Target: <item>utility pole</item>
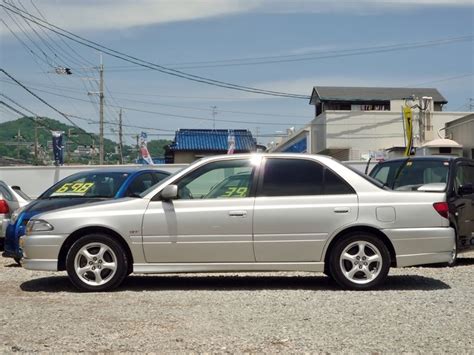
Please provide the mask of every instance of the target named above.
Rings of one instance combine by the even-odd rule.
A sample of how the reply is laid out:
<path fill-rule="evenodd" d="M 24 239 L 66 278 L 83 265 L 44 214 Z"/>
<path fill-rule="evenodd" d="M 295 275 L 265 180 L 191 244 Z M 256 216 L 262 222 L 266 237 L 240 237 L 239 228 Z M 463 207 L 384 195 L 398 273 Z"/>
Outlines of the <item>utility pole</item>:
<path fill-rule="evenodd" d="M 119 159 L 120 164 L 123 164 L 123 140 L 122 121 L 122 110 L 120 107 L 119 116 L 119 156 L 120 161 Z"/>
<path fill-rule="evenodd" d="M 38 164 L 38 122 L 37 124 L 38 117 L 35 117 L 34 137 L 34 148 L 35 164 Z"/>
<path fill-rule="evenodd" d="M 140 135 L 137 134 L 136 136 L 136 140 L 137 156 L 137 163 L 140 159 L 140 148 L 139 141 Z"/>
<path fill-rule="evenodd" d="M 99 109 L 100 120 L 99 139 L 99 164 L 102 165 L 104 164 L 104 68 L 102 60 L 102 52 L 100 55 L 100 61 L 99 72 L 100 76 L 99 97 L 100 106 Z"/>
<path fill-rule="evenodd" d="M 212 110 L 213 124 L 213 130 L 215 130 L 215 118 L 218 112 L 217 111 L 217 106 L 213 105 L 215 106 L 211 106 Z"/>
<path fill-rule="evenodd" d="M 21 135 L 21 131 L 19 127 L 18 129 L 17 136 L 15 137 L 17 140 L 17 159 L 21 158 L 20 157 L 20 141 L 23 137 Z"/>

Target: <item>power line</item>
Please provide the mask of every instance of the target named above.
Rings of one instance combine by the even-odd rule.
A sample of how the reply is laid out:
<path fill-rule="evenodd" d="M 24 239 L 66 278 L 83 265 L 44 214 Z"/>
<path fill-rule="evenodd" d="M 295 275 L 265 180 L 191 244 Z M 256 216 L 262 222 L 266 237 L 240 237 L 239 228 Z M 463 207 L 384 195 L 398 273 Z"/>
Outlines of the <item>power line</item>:
<path fill-rule="evenodd" d="M 10 4 L 7 6 L 0 4 L 1 7 L 43 27 L 75 42 L 102 52 L 110 56 L 144 67 L 169 75 L 182 78 L 188 80 L 205 84 L 229 89 L 248 92 L 265 95 L 292 98 L 305 99 L 309 99 L 309 95 L 304 95 L 274 91 L 239 85 L 217 80 L 191 74 L 150 62 L 141 59 L 107 47 L 98 43 L 77 35 L 41 19 Z"/>
<path fill-rule="evenodd" d="M 58 39 L 67 47 L 73 52 L 76 57 L 81 59 L 82 61 L 86 63 L 86 65 L 94 66 L 94 64 L 85 58 L 72 47 L 68 44 L 68 42 L 64 40 L 61 36 L 57 35 Z M 42 13 L 36 6 L 33 1 L 34 0 L 30 0 L 32 6 L 33 6 L 40 16 L 44 21 L 47 21 L 46 17 L 42 14 Z"/>
<path fill-rule="evenodd" d="M 41 121 L 42 120 L 36 120 L 30 117 L 26 114 L 16 109 L 2 100 L 0 100 L 0 104 L 1 104 L 9 109 L 23 117 L 24 117 L 36 124 L 37 124 L 50 131 L 55 131 L 55 129 L 50 127 L 46 123 Z M 10 98 L 4 95 L 1 95 L 7 98 L 9 100 L 13 102 L 20 107 L 24 108 L 23 107 Z M 32 111 L 33 115 L 37 118 L 40 118 L 40 116 L 33 112 Z M 79 144 L 78 142 L 71 138 L 70 139 L 70 140 L 77 144 Z M 26 111 L 31 112 L 30 110 L 26 109 Z"/>
<path fill-rule="evenodd" d="M 307 54 L 303 55 L 299 54 L 289 55 L 267 56 L 248 58 L 242 58 L 219 60 L 195 62 L 189 62 L 170 64 L 163 64 L 174 69 L 181 69 L 212 68 L 223 67 L 242 66 L 257 65 L 293 62 L 310 61 L 324 59 L 382 53 L 397 51 L 414 49 L 437 46 L 454 43 L 473 41 L 474 36 L 470 35 L 458 37 L 439 39 L 428 41 L 404 43 L 392 45 L 388 45 L 337 50 L 329 51 L 324 51 L 321 55 Z M 125 68 L 110 69 L 110 71 L 125 71 L 142 70 L 134 66 L 129 66 Z M 278 59 L 280 58 L 288 58 L 286 59 Z"/>
<path fill-rule="evenodd" d="M 44 28 L 38 26 L 36 27 L 40 30 L 38 31 L 33 27 L 31 23 L 23 19 L 23 20 L 36 35 L 40 40 L 53 54 L 57 58 L 63 61 L 64 67 L 71 67 L 66 63 L 70 62 L 80 65 L 82 64 L 73 57 L 69 56 L 69 53 L 65 52 L 62 47 L 55 42 Z M 19 0 L 18 2 L 19 6 L 25 11 L 27 10 Z M 45 35 L 46 39 L 40 35 L 39 31 Z M 10 4 L 14 4 L 11 0 Z M 47 39 L 48 38 L 50 42 L 49 43 Z M 59 51 L 56 50 L 59 49 Z"/>
<path fill-rule="evenodd" d="M 214 111 L 210 108 L 205 108 L 193 106 L 180 105 L 168 104 L 159 103 L 154 101 L 140 100 L 125 98 L 118 94 L 118 98 L 123 101 L 133 102 L 158 106 L 177 108 L 191 110 L 203 111 L 211 113 Z M 306 116 L 301 116 L 294 114 L 285 114 L 266 112 L 258 112 L 234 110 L 216 109 L 216 112 L 223 113 L 228 113 L 258 116 L 280 117 L 301 118 L 306 119 Z M 62 92 L 66 90 L 67 91 L 78 93 L 82 93 L 81 90 L 65 87 L 59 90 L 59 85 L 57 90 Z M 106 85 L 106 90 L 114 102 L 116 107 L 120 107 L 120 105 L 115 98 L 111 96 L 112 93 L 108 90 Z M 31 83 L 38 87 L 44 87 L 56 90 L 55 88 L 49 86 L 36 83 Z M 38 88 L 30 86 L 30 88 L 40 91 Z"/>
<path fill-rule="evenodd" d="M 147 110 L 131 107 L 120 105 L 106 104 L 103 106 L 108 106 L 116 108 L 122 108 L 131 111 L 144 113 L 158 115 L 168 117 L 172 117 L 204 121 L 213 121 L 213 118 L 184 115 L 180 115 L 166 112 Z M 293 125 L 304 125 L 307 123 L 283 122 L 268 122 L 250 121 L 246 121 L 223 119 L 215 119 L 219 122 L 224 122 L 246 124 L 276 125 L 284 126 Z M 45 90 L 35 89 L 36 91 L 41 92 L 60 97 L 68 98 L 77 101 L 88 102 L 87 100 L 74 97 L 66 95 L 60 94 Z M 68 117 L 75 117 L 69 114 Z"/>
<path fill-rule="evenodd" d="M 20 82 L 3 69 L 0 68 L 1 73 L 2 72 L 13 81 L 33 96 L 59 114 L 72 124 L 74 126 L 77 128 L 82 129 L 65 114 L 53 106 L 33 92 Z M 94 138 L 94 137 L 91 133 L 86 132 L 90 137 Z"/>

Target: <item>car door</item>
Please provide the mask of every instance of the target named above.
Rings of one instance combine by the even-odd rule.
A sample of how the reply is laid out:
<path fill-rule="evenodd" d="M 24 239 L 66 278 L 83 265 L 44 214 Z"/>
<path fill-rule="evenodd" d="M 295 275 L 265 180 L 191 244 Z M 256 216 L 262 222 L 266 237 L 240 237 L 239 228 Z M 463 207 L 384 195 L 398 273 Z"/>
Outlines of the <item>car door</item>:
<path fill-rule="evenodd" d="M 264 163 L 263 170 L 263 178 L 259 183 L 254 210 L 254 249 L 257 262 L 302 262 L 319 261 L 328 236 L 337 229 L 356 220 L 358 212 L 358 200 L 355 192 L 350 185 L 332 171 L 318 162 L 305 158 L 267 158 Z"/>
<path fill-rule="evenodd" d="M 144 216 L 143 225 L 143 247 L 146 261 L 151 263 L 162 262 L 254 262 L 252 234 L 252 228 L 254 197 L 254 180 L 256 164 L 249 159 L 230 159 L 225 161 L 211 162 L 201 166 L 185 175 L 172 183 L 178 185 L 178 198 L 170 201 L 151 201 Z M 235 174 L 245 178 L 234 179 Z"/>
<path fill-rule="evenodd" d="M 462 247 L 467 247 L 469 246 L 474 247 L 474 194 L 466 194 L 460 193 L 460 187 L 465 186 L 469 184 L 474 185 L 474 164 L 464 161 L 456 163 L 454 177 L 454 189 L 453 194 L 450 199 L 450 204 L 454 206 L 454 213 L 457 224 L 457 233 Z"/>

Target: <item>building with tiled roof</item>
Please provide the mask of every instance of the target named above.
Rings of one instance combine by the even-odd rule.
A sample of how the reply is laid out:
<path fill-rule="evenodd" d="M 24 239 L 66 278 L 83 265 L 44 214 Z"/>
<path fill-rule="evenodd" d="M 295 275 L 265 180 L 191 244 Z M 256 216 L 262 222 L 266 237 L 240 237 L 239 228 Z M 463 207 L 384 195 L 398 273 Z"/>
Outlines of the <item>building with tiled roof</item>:
<path fill-rule="evenodd" d="M 239 129 L 235 130 L 219 129 L 181 129 L 176 132 L 174 142 L 167 147 L 165 158 L 167 163 L 189 163 L 205 156 L 223 154 L 227 153 L 229 146 L 229 135 L 233 134 L 235 138 L 235 146 L 234 153 L 244 153 L 256 151 L 257 147 L 256 142 L 250 131 Z"/>

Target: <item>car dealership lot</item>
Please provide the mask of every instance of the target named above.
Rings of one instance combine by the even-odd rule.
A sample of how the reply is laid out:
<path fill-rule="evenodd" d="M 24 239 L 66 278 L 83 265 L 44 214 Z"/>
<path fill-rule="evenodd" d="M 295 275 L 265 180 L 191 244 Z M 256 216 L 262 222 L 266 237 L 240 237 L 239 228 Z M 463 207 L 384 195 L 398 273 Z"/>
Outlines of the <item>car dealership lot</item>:
<path fill-rule="evenodd" d="M 472 325 L 474 321 L 474 311 L 471 306 L 474 293 L 474 253 L 462 255 L 458 266 L 452 268 L 430 267 L 417 267 L 391 270 L 386 284 L 378 291 L 342 291 L 321 273 L 260 273 L 130 276 L 117 291 L 108 293 L 80 293 L 71 285 L 64 272 L 54 274 L 27 270 L 17 267 L 9 259 L 1 258 L 0 266 L 0 352 L 23 351 L 132 351 L 268 352 L 335 351 L 374 352 L 429 351 L 456 353 L 473 351 Z"/>

